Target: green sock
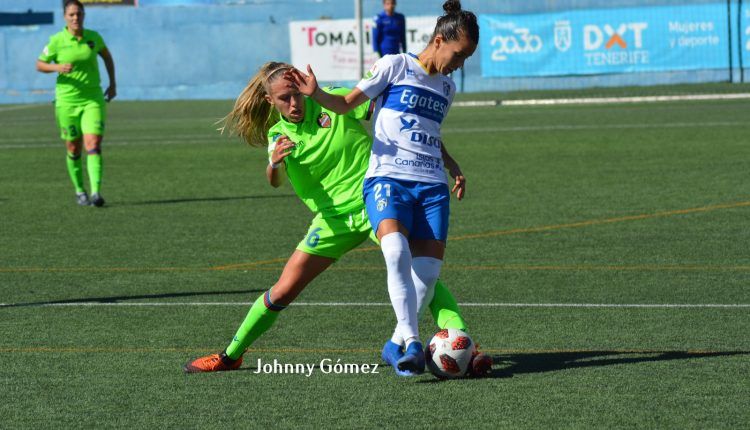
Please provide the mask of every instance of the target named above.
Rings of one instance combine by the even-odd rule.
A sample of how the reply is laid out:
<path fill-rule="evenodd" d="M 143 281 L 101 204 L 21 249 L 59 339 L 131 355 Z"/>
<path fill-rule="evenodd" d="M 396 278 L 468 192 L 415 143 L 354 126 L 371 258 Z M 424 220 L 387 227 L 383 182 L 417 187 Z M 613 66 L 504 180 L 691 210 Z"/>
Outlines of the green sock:
<path fill-rule="evenodd" d="M 91 193 L 94 194 L 99 193 L 102 175 L 103 167 L 102 156 L 98 153 L 93 154 L 89 153 L 87 157 L 87 169 L 89 177 L 91 188 Z"/>
<path fill-rule="evenodd" d="M 247 347 L 265 332 L 273 325 L 279 314 L 279 312 L 286 307 L 273 304 L 270 300 L 270 290 L 258 298 L 253 305 L 247 315 L 244 321 L 238 330 L 229 346 L 226 349 L 226 355 L 233 359 L 237 359 L 243 354 Z"/>
<path fill-rule="evenodd" d="M 429 305 L 430 310 L 439 328 L 442 329 L 452 328 L 466 331 L 467 327 L 466 323 L 462 317 L 457 303 L 454 297 L 441 280 L 437 280 L 435 287 L 434 297 Z"/>
<path fill-rule="evenodd" d="M 68 173 L 77 193 L 81 193 L 85 192 L 84 186 L 83 182 L 84 182 L 83 176 L 82 161 L 81 155 L 76 156 L 76 155 L 69 152 L 67 154 L 66 161 Z"/>

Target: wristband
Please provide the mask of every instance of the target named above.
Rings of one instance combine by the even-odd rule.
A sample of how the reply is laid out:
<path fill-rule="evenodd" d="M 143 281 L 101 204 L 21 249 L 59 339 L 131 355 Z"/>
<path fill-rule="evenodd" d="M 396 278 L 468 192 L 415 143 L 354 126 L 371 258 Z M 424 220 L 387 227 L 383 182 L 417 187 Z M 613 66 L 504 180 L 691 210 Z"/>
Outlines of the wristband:
<path fill-rule="evenodd" d="M 274 163 L 270 157 L 269 159 L 269 166 L 273 169 L 275 170 L 276 169 L 281 165 L 281 162 L 277 163 Z"/>

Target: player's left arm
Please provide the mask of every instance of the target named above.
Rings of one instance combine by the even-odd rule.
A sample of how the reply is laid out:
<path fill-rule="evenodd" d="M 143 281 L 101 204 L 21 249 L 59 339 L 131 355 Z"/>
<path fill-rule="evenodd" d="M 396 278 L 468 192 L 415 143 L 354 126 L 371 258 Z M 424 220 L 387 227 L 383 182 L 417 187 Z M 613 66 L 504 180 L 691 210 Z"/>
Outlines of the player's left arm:
<path fill-rule="evenodd" d="M 115 68 L 114 61 L 111 54 L 105 46 L 99 53 L 104 62 L 108 74 L 109 80 L 109 85 L 105 92 L 105 100 L 109 101 L 116 97 L 117 94 L 116 87 Z"/>
<path fill-rule="evenodd" d="M 457 200 L 462 200 L 465 194 L 466 183 L 466 179 L 461 170 L 457 162 L 450 156 L 444 143 L 441 146 L 441 152 L 444 164 L 448 171 L 451 177 L 453 177 L 455 182 L 453 188 L 451 189 L 451 193 L 456 193 Z"/>

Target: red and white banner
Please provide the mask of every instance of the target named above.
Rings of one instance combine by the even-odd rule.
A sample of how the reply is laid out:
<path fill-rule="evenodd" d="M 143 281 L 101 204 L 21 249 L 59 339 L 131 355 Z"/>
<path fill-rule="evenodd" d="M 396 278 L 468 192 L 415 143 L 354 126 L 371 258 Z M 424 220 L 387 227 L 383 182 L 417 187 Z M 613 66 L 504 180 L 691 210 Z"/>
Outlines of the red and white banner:
<path fill-rule="evenodd" d="M 360 80 L 358 62 L 358 34 L 356 20 L 352 19 L 338 20 L 293 21 L 289 25 L 292 64 L 305 72 L 307 64 L 311 65 L 319 81 L 355 81 Z M 427 44 L 434 28 L 437 17 L 407 17 L 406 26 L 407 51 L 417 54 L 421 52 Z M 364 19 L 363 23 L 364 27 L 364 71 L 368 70 L 378 58 L 372 47 L 372 28 L 374 23 L 373 19 Z"/>

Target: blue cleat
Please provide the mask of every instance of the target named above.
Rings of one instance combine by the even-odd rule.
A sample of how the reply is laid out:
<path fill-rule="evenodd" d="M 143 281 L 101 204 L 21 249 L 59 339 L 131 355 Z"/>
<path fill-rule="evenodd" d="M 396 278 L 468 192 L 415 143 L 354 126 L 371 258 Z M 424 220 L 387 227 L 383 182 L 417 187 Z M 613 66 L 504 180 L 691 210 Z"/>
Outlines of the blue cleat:
<path fill-rule="evenodd" d="M 390 340 L 388 340 L 384 345 L 381 355 L 381 359 L 389 365 L 392 366 L 397 375 L 405 377 L 414 376 L 416 375 L 412 372 L 408 371 L 403 371 L 399 370 L 398 366 L 398 362 L 404 355 L 402 348 L 402 346 L 395 343 Z"/>
<path fill-rule="evenodd" d="M 398 360 L 396 368 L 401 371 L 408 371 L 414 374 L 420 374 L 424 372 L 425 366 L 425 357 L 421 343 L 415 341 L 408 346 L 402 358 Z"/>

